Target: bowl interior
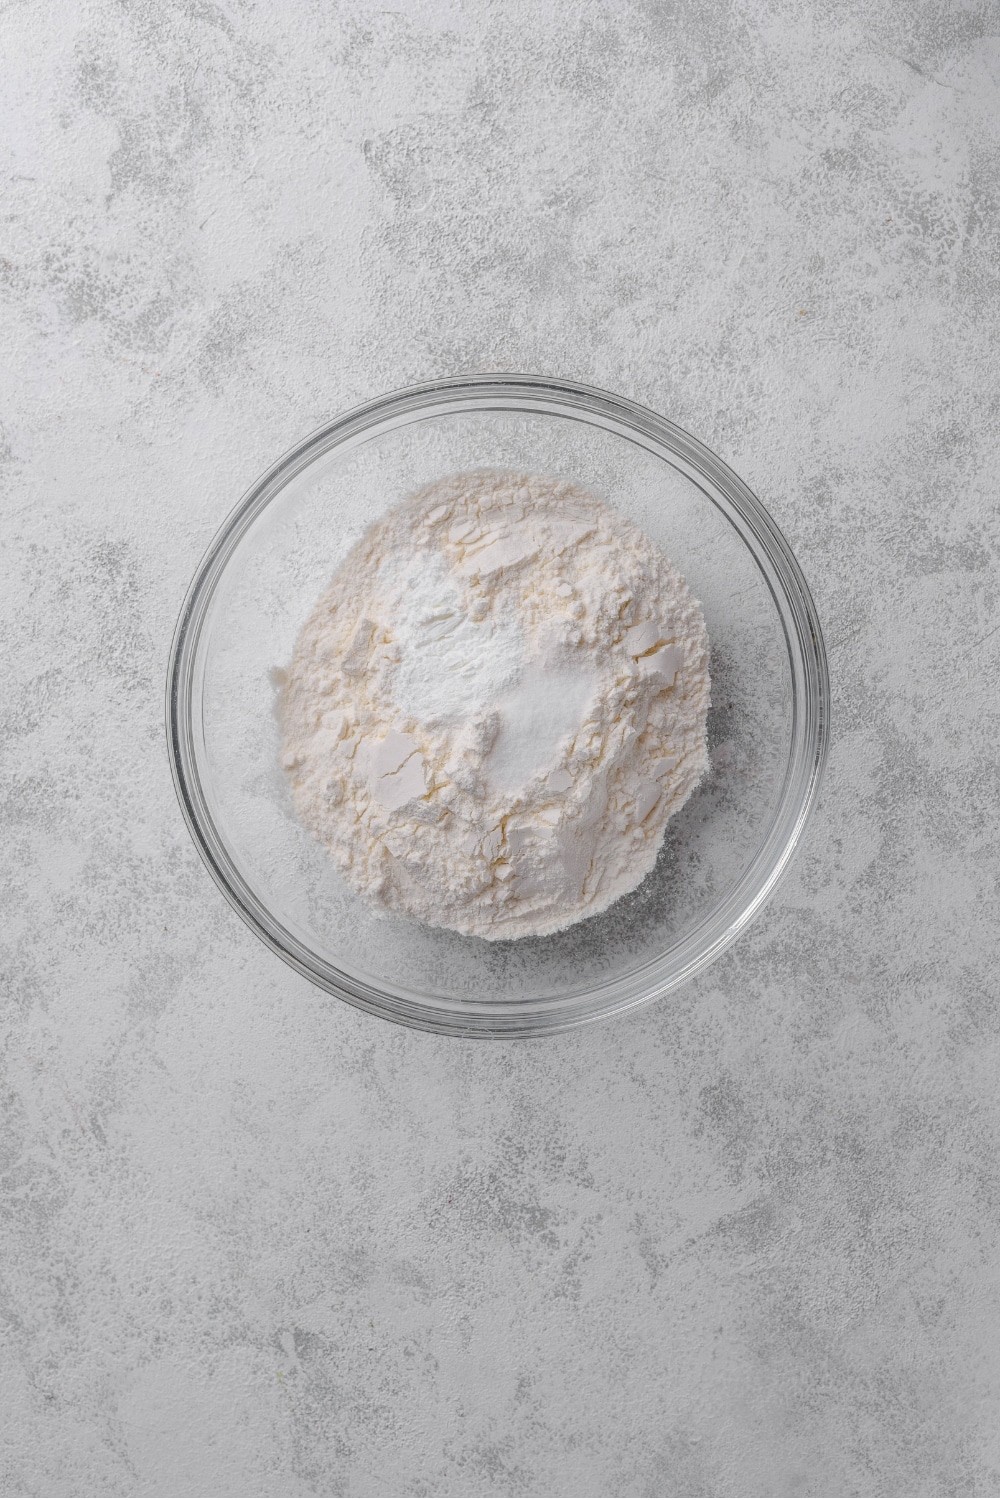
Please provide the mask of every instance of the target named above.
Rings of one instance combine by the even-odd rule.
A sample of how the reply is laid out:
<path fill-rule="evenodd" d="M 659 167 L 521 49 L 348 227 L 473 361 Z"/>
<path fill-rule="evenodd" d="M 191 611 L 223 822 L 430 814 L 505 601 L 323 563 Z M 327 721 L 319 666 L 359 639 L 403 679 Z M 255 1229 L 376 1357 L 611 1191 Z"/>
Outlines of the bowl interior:
<path fill-rule="evenodd" d="M 304 445 L 232 520 L 198 594 L 197 622 L 187 639 L 190 763 L 186 770 L 202 843 L 212 844 L 216 873 L 265 937 L 316 981 L 386 1015 L 452 1030 L 489 1026 L 491 1017 L 534 1017 L 539 1030 L 561 1014 L 584 1018 L 664 990 L 733 917 L 733 903 L 774 824 L 787 776 L 795 733 L 794 648 L 768 572 L 720 502 L 712 482 L 677 454 L 571 408 L 538 410 L 526 397 L 519 407 L 433 406 L 393 412 L 329 441 Z M 464 937 L 375 910 L 345 885 L 328 856 L 296 819 L 280 763 L 274 670 L 288 666 L 298 632 L 336 567 L 367 526 L 417 487 L 451 472 L 495 466 L 562 476 L 595 491 L 661 545 L 703 604 L 711 645 L 710 775 L 671 824 L 656 868 L 639 888 L 602 914 L 552 937 L 495 943 Z"/>

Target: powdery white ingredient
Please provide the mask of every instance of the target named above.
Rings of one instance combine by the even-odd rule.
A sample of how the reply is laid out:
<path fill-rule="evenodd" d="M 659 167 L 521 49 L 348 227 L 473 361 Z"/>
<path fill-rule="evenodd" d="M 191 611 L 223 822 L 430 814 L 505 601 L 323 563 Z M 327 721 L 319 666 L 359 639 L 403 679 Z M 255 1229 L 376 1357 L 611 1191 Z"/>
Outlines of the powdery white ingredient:
<path fill-rule="evenodd" d="M 655 863 L 668 819 L 684 804 L 707 767 L 708 644 L 702 612 L 680 576 L 650 539 L 595 497 L 557 478 L 485 471 L 454 476 L 427 487 L 374 524 L 348 556 L 301 633 L 282 697 L 283 757 L 298 815 L 331 852 L 352 887 L 386 907 L 463 933 L 495 940 L 551 933 L 602 910 L 639 884 Z"/>

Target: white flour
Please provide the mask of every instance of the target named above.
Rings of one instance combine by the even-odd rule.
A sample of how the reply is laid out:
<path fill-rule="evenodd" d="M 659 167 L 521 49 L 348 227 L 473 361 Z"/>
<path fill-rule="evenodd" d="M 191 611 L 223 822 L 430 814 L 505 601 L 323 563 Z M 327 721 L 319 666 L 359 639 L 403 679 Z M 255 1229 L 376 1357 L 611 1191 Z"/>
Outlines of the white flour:
<path fill-rule="evenodd" d="M 654 865 L 668 819 L 684 803 L 707 768 L 708 650 L 703 614 L 681 578 L 651 540 L 593 496 L 557 479 L 486 471 L 459 475 L 427 487 L 374 525 L 348 556 L 299 637 L 282 702 L 283 758 L 297 811 L 308 828 L 328 847 L 352 887 L 385 906 L 467 934 L 496 939 L 552 933 L 602 909 L 636 886 Z"/>

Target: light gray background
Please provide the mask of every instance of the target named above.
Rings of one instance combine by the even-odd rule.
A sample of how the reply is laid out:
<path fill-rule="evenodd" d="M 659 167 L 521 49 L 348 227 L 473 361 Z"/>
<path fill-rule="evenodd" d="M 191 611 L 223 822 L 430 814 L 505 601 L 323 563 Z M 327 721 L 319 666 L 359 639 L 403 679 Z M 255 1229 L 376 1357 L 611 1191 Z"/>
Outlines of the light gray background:
<path fill-rule="evenodd" d="M 409 2 L 204 0 L 8 2 L 2 7 L 4 573 L 2 1324 L 0 1483 L 5 1494 L 995 1495 L 1000 1487 L 998 984 L 998 402 L 1000 7 L 958 0 Z M 791 874 L 762 918 L 711 972 L 663 1005 L 604 1027 L 534 1044 L 475 1045 L 402 1032 L 321 995 L 270 955 L 229 910 L 203 870 L 176 809 L 164 748 L 162 686 L 174 615 L 204 546 L 242 490 L 284 449 L 337 411 L 387 389 L 460 370 L 510 368 L 577 377 L 646 401 L 708 441 L 759 491 L 798 551 L 827 627 L 837 723 L 826 791 Z"/>

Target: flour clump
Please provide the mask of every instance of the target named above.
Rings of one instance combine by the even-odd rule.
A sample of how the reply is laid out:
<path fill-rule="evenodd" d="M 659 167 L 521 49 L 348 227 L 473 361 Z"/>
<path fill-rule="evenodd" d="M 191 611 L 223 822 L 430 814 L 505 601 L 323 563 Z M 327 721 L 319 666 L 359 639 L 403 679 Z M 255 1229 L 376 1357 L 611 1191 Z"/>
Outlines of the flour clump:
<path fill-rule="evenodd" d="M 350 552 L 300 634 L 282 700 L 283 759 L 296 809 L 306 827 L 326 845 L 351 887 L 386 908 L 470 935 L 499 940 L 552 933 L 599 912 L 640 883 L 655 863 L 668 820 L 685 802 L 707 769 L 708 645 L 702 610 L 663 553 L 639 530 L 593 495 L 561 479 L 483 470 L 457 475 L 426 487 L 377 521 Z"/>

